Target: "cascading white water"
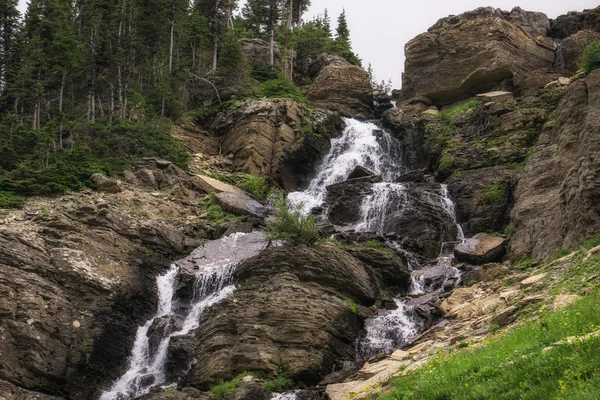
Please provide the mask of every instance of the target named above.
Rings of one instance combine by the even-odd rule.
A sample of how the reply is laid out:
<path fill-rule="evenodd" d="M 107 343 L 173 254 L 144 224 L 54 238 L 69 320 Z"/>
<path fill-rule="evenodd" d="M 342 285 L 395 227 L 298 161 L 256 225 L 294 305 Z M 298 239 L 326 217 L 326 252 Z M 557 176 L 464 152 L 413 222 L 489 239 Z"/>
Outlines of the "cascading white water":
<path fill-rule="evenodd" d="M 363 358 L 370 355 L 380 353 L 390 353 L 408 342 L 418 335 L 418 327 L 414 319 L 410 314 L 410 309 L 401 299 L 394 299 L 398 309 L 386 311 L 379 317 L 366 320 L 365 324 L 366 334 L 358 343 L 358 356 Z"/>
<path fill-rule="evenodd" d="M 361 206 L 362 221 L 355 226 L 355 230 L 361 232 L 373 232 L 386 233 L 386 228 L 387 222 L 391 221 L 394 215 L 402 214 L 406 205 L 406 189 L 404 185 L 396 183 L 380 182 L 382 183 L 375 183 L 372 187 L 373 193 L 365 197 Z M 390 207 L 391 204 L 395 204 L 399 207 Z"/>
<path fill-rule="evenodd" d="M 278 393 L 274 393 L 270 400 L 296 400 L 297 398 L 297 391 L 290 391 L 292 392 Z"/>
<path fill-rule="evenodd" d="M 344 181 L 357 165 L 366 168 L 375 174 L 382 176 L 385 181 L 390 181 L 405 171 L 402 161 L 402 147 L 390 134 L 371 122 L 363 122 L 352 119 L 344 119 L 346 127 L 340 137 L 331 140 L 331 149 L 317 169 L 316 175 L 305 191 L 292 192 L 288 194 L 288 199 L 293 206 L 300 206 L 304 214 L 308 214 L 313 208 L 321 206 L 325 199 L 327 186 Z"/>
<path fill-rule="evenodd" d="M 218 255 L 213 253 L 209 263 L 199 266 L 199 271 L 196 276 L 192 303 L 184 316 L 182 324 L 177 328 L 163 336 L 155 351 L 151 350 L 149 330 L 158 318 L 169 317 L 178 318 L 175 305 L 173 300 L 179 268 L 175 263 L 164 275 L 157 277 L 157 288 L 159 300 L 156 314 L 143 325 L 138 328 L 127 371 L 113 384 L 111 388 L 101 395 L 100 400 L 110 400 L 133 399 L 147 393 L 154 387 L 167 383 L 164 369 L 171 339 L 176 336 L 184 336 L 189 334 L 199 327 L 200 317 L 206 309 L 224 299 L 234 291 L 233 276 L 236 265 L 245 258 L 256 253 L 252 251 L 246 254 L 246 249 L 238 249 L 238 239 L 251 234 L 237 233 L 225 238 L 221 239 L 216 247 Z"/>

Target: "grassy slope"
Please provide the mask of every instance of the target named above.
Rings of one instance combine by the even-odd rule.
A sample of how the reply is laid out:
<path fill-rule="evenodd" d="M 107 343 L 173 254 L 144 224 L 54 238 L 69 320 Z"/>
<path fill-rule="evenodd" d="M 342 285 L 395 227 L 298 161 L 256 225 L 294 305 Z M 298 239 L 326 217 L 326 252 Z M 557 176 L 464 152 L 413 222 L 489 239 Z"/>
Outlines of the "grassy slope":
<path fill-rule="evenodd" d="M 569 266 L 552 286 L 550 293 L 555 294 L 568 292 L 584 294 L 581 300 L 561 311 L 554 312 L 544 306 L 537 314 L 536 320 L 522 324 L 518 327 L 501 331 L 490 337 L 480 346 L 464 349 L 448 354 L 441 354 L 428 364 L 392 381 L 384 394 L 379 396 L 379 400 L 403 399 L 436 400 L 481 399 L 600 399 L 600 335 L 582 336 L 594 332 L 600 332 L 600 253 L 585 259 L 586 250 L 594 243 L 588 243 L 568 262 Z M 565 343 L 557 343 L 574 336 L 579 338 Z M 543 350 L 550 346 L 551 350 Z"/>

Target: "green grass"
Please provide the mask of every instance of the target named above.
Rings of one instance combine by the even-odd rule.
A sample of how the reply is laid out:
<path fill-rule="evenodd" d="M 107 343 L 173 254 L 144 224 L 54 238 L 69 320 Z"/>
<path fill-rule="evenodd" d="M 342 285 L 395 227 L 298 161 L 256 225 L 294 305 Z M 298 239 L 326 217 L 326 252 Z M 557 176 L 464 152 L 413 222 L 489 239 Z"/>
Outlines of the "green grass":
<path fill-rule="evenodd" d="M 450 108 L 439 113 L 440 118 L 444 121 L 455 121 L 458 116 L 477 107 L 479 105 L 479 101 L 475 99 L 472 99 L 456 105 Z"/>
<path fill-rule="evenodd" d="M 290 378 L 281 370 L 280 370 L 277 376 L 273 379 L 268 380 L 263 383 L 263 387 L 267 390 L 273 392 L 283 392 L 294 387 L 296 383 Z"/>
<path fill-rule="evenodd" d="M 387 393 L 376 398 L 383 400 L 402 399 L 435 400 L 532 399 L 567 399 L 572 400 L 597 399 L 600 392 L 600 336 L 569 344 L 560 344 L 545 352 L 546 347 L 571 336 L 580 336 L 600 328 L 600 310 L 597 306 L 600 296 L 597 291 L 561 312 L 544 314 L 540 320 L 512 330 L 500 332 L 488 338 L 483 346 L 459 350 L 445 357 L 440 356 L 425 366 L 392 381 Z"/>
<path fill-rule="evenodd" d="M 245 372 L 238 375 L 232 379 L 228 381 L 221 380 L 218 384 L 210 388 L 210 395 L 218 399 L 223 399 L 228 395 L 234 393 L 237 389 L 237 384 L 242 381 L 245 376 L 251 375 L 250 373 Z"/>
<path fill-rule="evenodd" d="M 489 185 L 483 189 L 482 195 L 481 204 L 486 205 L 496 205 L 503 204 L 506 200 L 508 192 L 508 187 L 510 179 L 510 176 L 505 176 L 495 180 Z"/>
<path fill-rule="evenodd" d="M 282 241 L 286 245 L 296 246 L 303 245 L 309 246 L 315 244 L 320 238 L 320 231 L 313 216 L 303 216 L 299 210 L 290 210 L 288 202 L 282 202 L 277 205 L 277 210 L 273 219 L 268 222 L 265 231 L 269 239 Z"/>

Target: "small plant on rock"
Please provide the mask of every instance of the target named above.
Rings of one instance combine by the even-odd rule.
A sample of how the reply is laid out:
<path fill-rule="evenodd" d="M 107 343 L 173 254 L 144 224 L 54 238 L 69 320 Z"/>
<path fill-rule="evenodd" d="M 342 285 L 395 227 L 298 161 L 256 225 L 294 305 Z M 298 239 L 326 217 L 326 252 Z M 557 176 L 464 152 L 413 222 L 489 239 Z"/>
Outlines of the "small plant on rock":
<path fill-rule="evenodd" d="M 277 210 L 274 217 L 267 225 L 266 232 L 270 240 L 281 240 L 284 244 L 293 246 L 302 245 L 311 246 L 320 239 L 320 233 L 315 221 L 314 217 L 309 216 L 305 216 L 298 210 L 290 210 L 288 202 L 283 201 L 276 204 Z"/>
<path fill-rule="evenodd" d="M 590 72 L 595 69 L 600 68 L 600 40 L 596 40 L 588 45 L 585 50 L 582 56 L 581 69 L 587 76 Z"/>

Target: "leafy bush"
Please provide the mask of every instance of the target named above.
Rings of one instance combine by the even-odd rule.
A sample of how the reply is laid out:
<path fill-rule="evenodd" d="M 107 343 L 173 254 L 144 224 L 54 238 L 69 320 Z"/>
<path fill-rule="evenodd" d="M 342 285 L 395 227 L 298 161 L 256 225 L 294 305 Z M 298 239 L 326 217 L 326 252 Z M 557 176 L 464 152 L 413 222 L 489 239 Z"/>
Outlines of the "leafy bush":
<path fill-rule="evenodd" d="M 269 194 L 269 185 L 264 177 L 259 177 L 250 175 L 246 175 L 242 181 L 242 182 L 238 184 L 238 187 L 250 193 L 257 201 L 264 202 L 267 198 Z"/>
<path fill-rule="evenodd" d="M 589 74 L 594 69 L 600 68 L 600 40 L 596 40 L 588 45 L 585 50 L 582 56 L 581 69 L 585 74 Z"/>
<path fill-rule="evenodd" d="M 349 299 L 345 299 L 344 302 L 351 312 L 356 315 L 357 313 L 358 315 L 358 304 L 355 302 Z"/>
<path fill-rule="evenodd" d="M 268 222 L 266 229 L 267 236 L 273 240 L 281 240 L 284 244 L 293 246 L 302 245 L 310 246 L 320 239 L 320 233 L 315 221 L 314 217 L 310 216 L 307 217 L 302 215 L 299 210 L 290 210 L 287 203 L 283 202 L 278 205 L 276 214 L 272 220 Z"/>
<path fill-rule="evenodd" d="M 289 81 L 282 77 L 278 78 L 279 79 L 269 80 L 262 83 L 261 82 L 259 95 L 262 97 L 271 98 L 288 98 L 302 104 L 308 105 L 309 102 L 299 88 Z"/>
<path fill-rule="evenodd" d="M 249 373 L 245 372 L 238 375 L 232 379 L 228 381 L 221 380 L 218 384 L 210 388 L 210 394 L 214 397 L 218 399 L 223 399 L 228 395 L 234 393 L 237 389 L 237 383 L 241 382 L 245 376 L 249 375 Z"/>

